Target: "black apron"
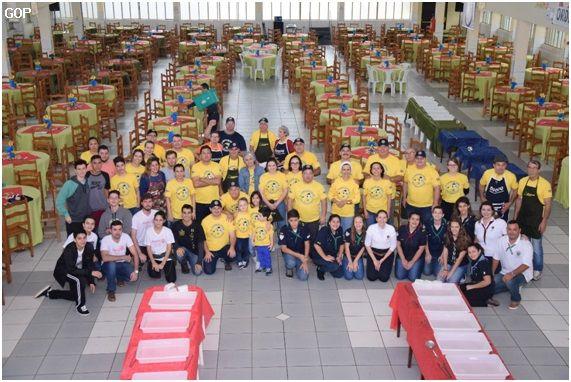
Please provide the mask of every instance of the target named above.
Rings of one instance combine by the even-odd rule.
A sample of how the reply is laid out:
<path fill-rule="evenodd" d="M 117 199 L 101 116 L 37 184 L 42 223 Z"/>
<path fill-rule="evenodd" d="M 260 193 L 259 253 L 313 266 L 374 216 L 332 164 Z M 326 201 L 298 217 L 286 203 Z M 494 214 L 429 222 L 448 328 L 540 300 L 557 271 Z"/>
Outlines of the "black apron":
<path fill-rule="evenodd" d="M 539 199 L 537 193 L 537 187 L 528 186 L 529 180 L 528 179 L 524 188 L 522 198 L 522 202 L 517 221 L 521 227 L 522 233 L 531 238 L 538 239 L 542 237 L 539 231 L 539 226 L 543 218 L 543 205 Z"/>
<path fill-rule="evenodd" d="M 238 184 L 239 170 L 239 158 L 235 159 L 237 163 L 235 167 L 231 167 L 230 163 L 231 159 L 228 155 L 227 161 L 228 163 L 228 168 L 226 176 L 223 181 L 222 186 L 223 192 L 227 192 L 231 182 L 236 182 L 234 183 Z"/>
<path fill-rule="evenodd" d="M 284 162 L 285 159 L 289 152 L 287 144 L 287 140 L 285 143 L 281 143 L 278 141 L 275 146 L 274 151 L 275 158 L 281 163 Z"/>
<path fill-rule="evenodd" d="M 493 178 L 491 178 L 486 189 L 485 195 L 487 200 L 491 202 L 493 206 L 493 210 L 500 214 L 502 208 L 504 204 L 508 202 L 510 197 L 510 193 L 508 189 L 504 177 L 499 181 Z M 506 213 L 499 216 L 506 221 L 508 212 L 507 210 Z"/>
<path fill-rule="evenodd" d="M 269 138 L 267 132 L 263 138 L 261 132 L 259 137 L 258 144 L 256 148 L 255 153 L 256 158 L 259 163 L 265 163 L 273 156 L 273 152 L 270 143 Z"/>

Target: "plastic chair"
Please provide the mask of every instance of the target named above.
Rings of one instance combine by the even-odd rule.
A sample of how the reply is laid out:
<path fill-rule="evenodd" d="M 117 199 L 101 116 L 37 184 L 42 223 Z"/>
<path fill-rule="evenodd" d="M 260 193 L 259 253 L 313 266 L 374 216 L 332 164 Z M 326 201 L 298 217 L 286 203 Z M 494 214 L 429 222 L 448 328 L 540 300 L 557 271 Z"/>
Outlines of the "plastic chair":
<path fill-rule="evenodd" d="M 385 93 L 387 86 L 390 86 L 391 91 L 391 95 L 392 97 L 395 93 L 395 89 L 394 84 L 392 77 L 393 73 L 393 70 L 388 70 L 384 72 L 384 78 L 380 81 L 382 86 L 382 96 Z"/>
<path fill-rule="evenodd" d="M 251 77 L 253 76 L 253 67 L 245 63 L 244 57 L 242 53 L 240 53 L 239 56 L 242 67 L 242 70 L 248 70 L 250 74 L 250 78 Z"/>
<path fill-rule="evenodd" d="M 259 58 L 257 58 L 256 61 L 256 66 L 254 70 L 254 81 L 256 81 L 258 72 L 262 73 L 262 80 L 265 81 L 265 74 L 266 76 L 265 70 L 263 67 L 263 59 Z"/>
<path fill-rule="evenodd" d="M 407 67 L 400 72 L 398 77 L 395 83 L 397 86 L 399 90 L 399 94 L 403 94 L 403 85 L 405 86 L 407 85 L 407 81 L 409 70 Z M 405 95 L 406 93 L 406 86 L 405 88 Z"/>
<path fill-rule="evenodd" d="M 376 87 L 378 83 L 379 82 L 377 73 L 370 64 L 366 65 L 368 77 L 367 84 L 368 86 L 372 85 L 372 91 L 374 95 L 376 91 Z"/>

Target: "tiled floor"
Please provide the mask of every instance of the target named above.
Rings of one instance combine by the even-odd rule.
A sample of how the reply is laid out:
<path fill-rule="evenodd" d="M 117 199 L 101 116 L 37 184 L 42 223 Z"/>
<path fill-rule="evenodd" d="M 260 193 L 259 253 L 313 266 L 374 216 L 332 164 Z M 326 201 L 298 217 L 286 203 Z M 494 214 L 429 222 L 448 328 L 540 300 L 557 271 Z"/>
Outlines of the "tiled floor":
<path fill-rule="evenodd" d="M 405 337 L 399 338 L 389 329 L 390 311 L 387 304 L 396 281 L 392 280 L 385 284 L 366 281 L 317 280 L 313 269 L 308 282 L 285 278 L 282 259 L 274 255 L 275 273 L 269 277 L 247 270 L 219 271 L 215 275 L 198 277 L 179 274 L 179 283 L 195 283 L 205 289 L 216 312 L 205 342 L 205 365 L 199 370 L 201 379 L 418 379 L 418 367 L 406 368 L 407 351 Z M 40 288 L 53 281 L 53 267 L 61 251 L 61 241 L 47 240 L 38 246 L 34 259 L 24 252 L 14 256 L 12 284 L 2 284 L 7 304 L 3 307 L 2 345 L 3 379 L 118 379 L 138 304 L 145 289 L 156 283 L 143 274 L 139 282 L 119 289 L 116 303 L 106 302 L 103 285 L 99 286 L 95 294 L 88 296 L 89 317 L 79 317 L 69 302 L 34 299 L 33 294 Z M 497 296 L 503 305 L 497 308 L 477 308 L 476 312 L 516 379 L 568 379 L 569 281 L 569 237 L 568 212 L 555 203 L 544 242 L 546 266 L 543 279 L 525 286 L 523 307 L 516 311 L 507 310 L 507 294 Z M 290 95 L 282 81 L 252 82 L 238 72 L 225 99 L 225 116 L 236 116 L 238 130 L 248 139 L 260 117 L 267 116 L 274 131 L 281 124 L 289 126 L 292 137 L 306 137 L 298 95 Z M 386 113 L 403 117 L 407 97 L 414 95 L 433 95 L 459 119 L 504 150 L 510 159 L 523 168 L 524 162 L 517 160 L 515 142 L 503 136 L 503 124 L 482 119 L 479 105 L 462 105 L 446 99 L 445 84 L 426 84 L 415 72 L 410 78 L 409 95 L 372 96 L 373 121 L 377 119 L 378 102 L 384 102 Z M 121 131 L 125 136 L 130 127 L 134 110 L 142 105 L 142 96 L 138 104 L 128 103 L 129 114 L 119 123 Z M 168 60 L 161 60 L 155 71 L 152 98 L 160 98 L 159 74 L 165 70 Z M 545 176 L 550 179 L 550 166 L 546 166 Z M 409 129 L 405 129 L 405 143 L 410 135 Z M 320 153 L 322 148 L 311 148 Z"/>

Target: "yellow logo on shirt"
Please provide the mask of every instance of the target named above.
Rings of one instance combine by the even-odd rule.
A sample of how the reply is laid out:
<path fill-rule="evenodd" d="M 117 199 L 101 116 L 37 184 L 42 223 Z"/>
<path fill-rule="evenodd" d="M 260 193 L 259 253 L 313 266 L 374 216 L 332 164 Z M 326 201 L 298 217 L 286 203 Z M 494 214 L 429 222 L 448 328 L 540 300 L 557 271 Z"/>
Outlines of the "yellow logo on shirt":
<path fill-rule="evenodd" d="M 451 181 L 446 184 L 445 185 L 444 187 L 447 192 L 451 194 L 457 193 L 460 189 L 460 185 L 458 182 L 454 181 Z"/>
<path fill-rule="evenodd" d="M 255 232 L 255 236 L 257 241 L 261 241 L 265 239 L 267 235 L 267 231 L 266 231 L 265 227 L 256 227 Z"/>
<path fill-rule="evenodd" d="M 277 182 L 272 180 L 272 181 L 267 182 L 265 186 L 265 190 L 269 193 L 274 194 L 280 191 L 280 184 Z"/>
<path fill-rule="evenodd" d="M 209 231 L 213 238 L 221 238 L 223 235 L 225 231 L 224 226 L 220 224 L 214 224 L 210 229 Z"/>
<path fill-rule="evenodd" d="M 204 177 L 209 179 L 213 179 L 215 177 L 213 172 L 209 170 L 205 170 L 204 173 Z"/>
<path fill-rule="evenodd" d="M 121 182 L 117 184 L 117 189 L 120 193 L 122 197 L 123 196 L 130 193 L 130 187 L 128 183 L 124 182 Z"/>
<path fill-rule="evenodd" d="M 179 187 L 176 191 L 176 195 L 178 200 L 180 201 L 184 201 L 188 200 L 189 196 L 190 196 L 190 192 L 187 186 L 184 185 L 184 186 Z"/>
<path fill-rule="evenodd" d="M 421 187 L 425 185 L 426 184 L 426 180 L 425 176 L 421 174 L 416 174 L 412 179 L 412 184 L 416 187 Z"/>
<path fill-rule="evenodd" d="M 305 190 L 300 193 L 300 199 L 302 203 L 307 204 L 311 204 L 315 198 L 316 197 L 314 193 L 310 190 Z"/>
<path fill-rule="evenodd" d="M 299 183 L 300 179 L 296 177 L 293 177 L 289 179 L 288 184 L 288 185 L 290 188 L 295 184 Z"/>
<path fill-rule="evenodd" d="M 369 192 L 369 195 L 374 199 L 380 199 L 384 197 L 384 192 L 381 186 L 376 186 L 372 188 L 371 188 Z"/>
<path fill-rule="evenodd" d="M 339 198 L 342 199 L 348 199 L 348 198 L 350 194 L 350 190 L 347 188 L 343 187 L 343 188 L 338 189 L 337 193 Z"/>
<path fill-rule="evenodd" d="M 243 218 L 238 218 L 236 221 L 236 228 L 239 232 L 243 232 L 244 233 L 248 231 L 249 225 L 249 219 L 247 218 L 241 217 Z"/>

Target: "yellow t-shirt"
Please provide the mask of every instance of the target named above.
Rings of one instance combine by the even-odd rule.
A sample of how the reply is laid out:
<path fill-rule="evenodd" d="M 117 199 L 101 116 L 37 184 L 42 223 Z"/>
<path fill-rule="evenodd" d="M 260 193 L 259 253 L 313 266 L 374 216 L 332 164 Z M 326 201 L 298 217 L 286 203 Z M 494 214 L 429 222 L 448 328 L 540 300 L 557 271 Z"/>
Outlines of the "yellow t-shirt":
<path fill-rule="evenodd" d="M 134 167 L 131 163 L 127 163 L 125 167 L 126 172 L 135 176 L 135 177 L 137 181 L 139 184 L 141 175 L 145 172 L 145 166 L 141 165 L 137 167 Z"/>
<path fill-rule="evenodd" d="M 273 235 L 273 230 L 272 226 L 269 222 L 257 220 L 253 223 L 252 232 L 253 242 L 254 246 L 269 246 L 271 243 L 271 239 Z"/>
<path fill-rule="evenodd" d="M 276 174 L 265 173 L 260 177 L 259 186 L 259 191 L 263 194 L 266 199 L 271 200 L 278 200 L 281 196 L 285 189 L 286 191 L 288 186 L 285 174 L 278 172 L 274 173 Z"/>
<path fill-rule="evenodd" d="M 185 178 L 180 182 L 175 179 L 168 180 L 165 191 L 165 197 L 170 198 L 171 212 L 174 219 L 182 219 L 182 207 L 184 204 L 188 204 L 192 205 L 192 201 L 191 197 L 195 194 L 195 190 L 191 179 Z"/>
<path fill-rule="evenodd" d="M 158 157 L 161 161 L 165 161 L 166 157 L 166 151 L 162 146 L 157 143 L 155 143 L 153 151 L 153 154 Z M 144 142 L 135 148 L 135 149 L 139 149 L 144 151 L 144 147 L 146 142 L 145 140 Z"/>
<path fill-rule="evenodd" d="M 385 176 L 391 177 L 396 176 L 404 176 L 404 172 L 401 161 L 399 158 L 391 154 L 387 157 L 383 159 L 377 154 L 373 154 L 368 158 L 363 171 L 364 174 L 370 174 L 370 170 L 372 163 L 377 162 L 381 163 L 385 171 Z"/>
<path fill-rule="evenodd" d="M 204 232 L 207 246 L 210 251 L 216 251 L 221 249 L 230 243 L 230 233 L 234 231 L 234 227 L 231 221 L 230 223 L 225 215 L 220 215 L 217 219 L 213 215 L 209 215 L 204 218 L 201 224 Z"/>
<path fill-rule="evenodd" d="M 92 153 L 88 150 L 83 152 L 82 152 L 80 156 L 80 159 L 84 160 L 89 164 L 91 160 L 92 156 L 96 155 Z"/>
<path fill-rule="evenodd" d="M 286 175 L 286 179 L 288 186 L 289 190 L 295 184 L 303 181 L 302 175 L 302 171 L 298 171 L 297 173 L 292 172 L 288 172 L 284 175 Z"/>
<path fill-rule="evenodd" d="M 303 182 L 303 181 L 295 184 L 290 188 L 288 197 L 293 200 L 293 207 L 299 212 L 301 221 L 306 222 L 312 222 L 320 219 L 321 201 L 327 198 L 323 185 L 315 181 L 309 183 Z"/>
<path fill-rule="evenodd" d="M 214 177 L 222 175 L 221 170 L 219 164 L 211 161 L 207 166 L 202 162 L 198 162 L 193 165 L 191 171 L 191 178 L 198 177 L 214 178 Z M 219 189 L 218 185 L 210 185 L 212 186 L 200 187 L 195 187 L 196 203 L 205 204 L 209 204 L 211 201 L 219 198 Z"/>
<path fill-rule="evenodd" d="M 387 179 L 383 178 L 375 180 L 371 177 L 364 181 L 363 186 L 363 194 L 367 211 L 374 212 L 378 212 L 379 210 L 383 210 L 387 211 L 389 199 L 392 199 L 395 193 L 395 188 L 394 183 Z"/>
<path fill-rule="evenodd" d="M 523 197 L 525 187 L 526 185 L 530 187 L 536 187 L 537 196 L 539 200 L 542 204 L 545 204 L 544 201 L 547 198 L 552 198 L 552 190 L 551 185 L 544 177 L 539 177 L 537 180 L 531 181 L 527 175 L 519 181 L 518 190 L 518 195 Z"/>
<path fill-rule="evenodd" d="M 238 170 L 238 171 L 242 168 L 246 167 L 242 157 L 238 156 L 238 158 L 236 159 L 231 159 L 229 155 L 225 155 L 227 156 L 222 157 L 219 163 L 222 173 L 222 179 L 225 179 L 227 174 L 229 170 Z"/>
<path fill-rule="evenodd" d="M 408 163 L 405 158 L 401 158 L 403 159 L 400 159 L 402 167 L 403 173 L 407 171 L 405 170 L 409 167 Z M 438 168 L 432 163 L 428 161 L 427 160 L 426 165 L 433 168 L 438 171 Z M 416 166 L 416 163 L 414 163 L 414 166 Z"/>
<path fill-rule="evenodd" d="M 440 177 L 440 181 L 441 193 L 442 200 L 448 203 L 455 203 L 460 197 L 464 196 L 464 189 L 469 188 L 469 181 L 466 175 L 462 173 L 450 174 L 452 173 L 445 173 Z"/>
<path fill-rule="evenodd" d="M 239 199 L 245 197 L 243 198 L 248 198 L 248 196 L 244 193 L 240 191 L 238 198 L 234 200 L 229 193 L 229 192 L 224 193 L 220 198 L 220 199 L 223 209 L 233 214 L 237 211 Z"/>
<path fill-rule="evenodd" d="M 181 164 L 184 166 L 185 170 L 189 170 L 195 162 L 195 157 L 192 151 L 186 148 L 182 148 L 180 152 L 177 152 L 177 164 Z"/>
<path fill-rule="evenodd" d="M 408 193 L 407 198 L 407 203 L 415 207 L 429 207 L 433 205 L 434 187 L 440 186 L 440 180 L 438 172 L 429 166 L 426 166 L 421 169 L 415 166 L 409 166 L 404 176 L 404 180 L 407 184 Z"/>
<path fill-rule="evenodd" d="M 236 235 L 237 238 L 249 238 L 251 233 L 252 224 L 251 217 L 249 212 L 237 212 L 234 214 L 234 218 L 233 222 Z"/>
<path fill-rule="evenodd" d="M 327 175 L 327 179 L 334 180 L 341 177 L 341 166 L 344 161 L 340 160 L 339 161 L 333 162 L 330 167 Z M 351 173 L 354 180 L 359 181 L 363 179 L 363 169 L 361 165 L 358 161 L 354 160 L 350 160 L 351 166 Z"/>
<path fill-rule="evenodd" d="M 332 213 L 340 215 L 342 217 L 352 217 L 355 213 L 355 205 L 360 203 L 360 194 L 359 187 L 352 178 L 346 181 L 342 178 L 337 178 L 330 187 L 328 195 L 329 200 L 337 199 L 340 200 L 349 200 L 352 202 L 340 208 L 332 201 Z"/>
<path fill-rule="evenodd" d="M 285 168 L 289 168 L 289 163 L 291 158 L 295 155 L 297 155 L 301 160 L 301 165 L 312 165 L 314 169 L 316 169 L 320 168 L 320 164 L 316 156 L 312 153 L 306 150 L 301 155 L 296 153 L 295 151 L 287 155 L 284 161 L 284 166 Z"/>
<path fill-rule="evenodd" d="M 486 170 L 483 174 L 480 180 L 480 185 L 487 187 L 488 183 L 492 178 L 499 181 L 503 178 L 505 181 L 506 185 L 509 190 L 518 190 L 518 184 L 516 176 L 510 171 L 506 169 L 502 175 L 498 175 L 493 168 Z"/>
<path fill-rule="evenodd" d="M 252 135 L 250 140 L 250 144 L 253 148 L 253 151 L 255 151 L 258 145 L 259 140 L 261 135 L 265 138 L 267 136 L 269 141 L 270 147 L 272 150 L 274 144 L 277 139 L 276 135 L 271 131 L 269 130 L 268 129 L 267 133 L 263 133 L 258 129 L 254 131 Z"/>
<path fill-rule="evenodd" d="M 259 207 L 253 207 L 249 206 L 248 213 L 250 216 L 250 224 L 253 225 L 253 224 L 259 217 L 260 216 Z"/>
<path fill-rule="evenodd" d="M 110 186 L 111 190 L 116 190 L 120 192 L 120 202 L 125 209 L 133 208 L 138 207 L 137 202 L 137 195 L 139 184 L 134 174 L 126 174 L 122 176 L 117 174 L 110 178 Z"/>

